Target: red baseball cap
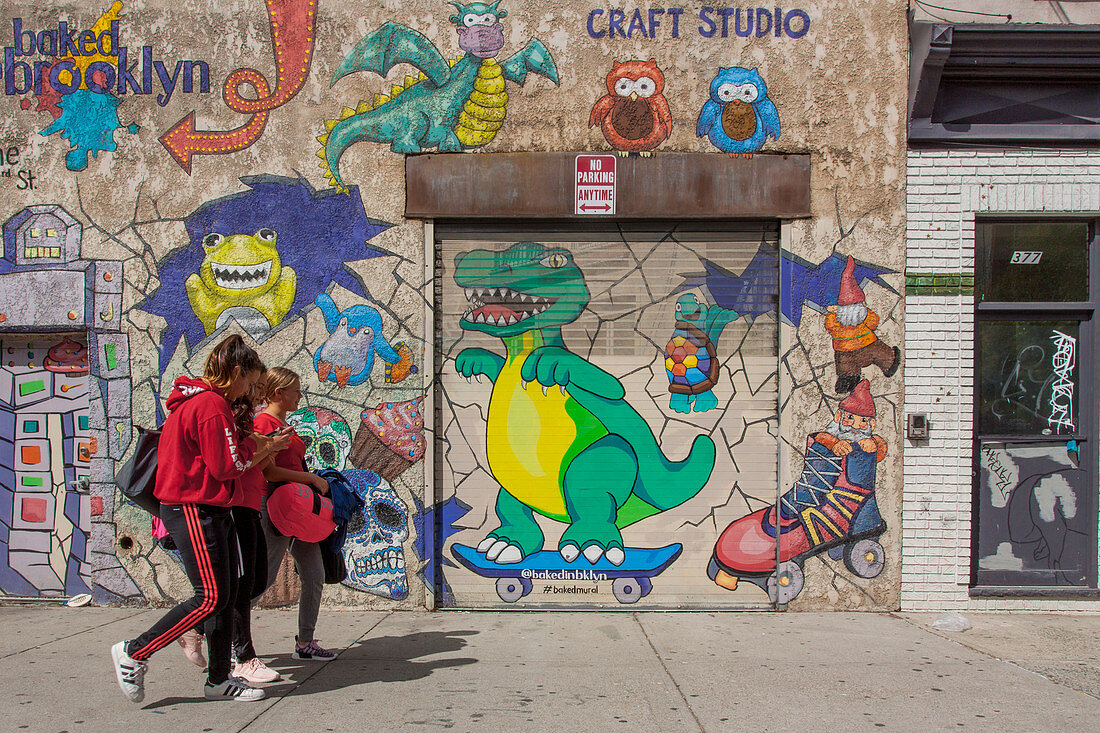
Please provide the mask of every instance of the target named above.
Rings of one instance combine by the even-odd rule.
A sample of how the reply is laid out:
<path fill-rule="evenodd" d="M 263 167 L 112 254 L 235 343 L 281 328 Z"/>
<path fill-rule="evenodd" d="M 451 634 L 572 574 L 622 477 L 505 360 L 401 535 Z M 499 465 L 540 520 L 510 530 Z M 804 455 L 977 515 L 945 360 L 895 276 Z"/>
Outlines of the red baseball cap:
<path fill-rule="evenodd" d="M 319 542 L 325 539 L 335 531 L 336 526 L 333 520 L 333 506 L 330 498 L 321 495 L 305 484 L 293 482 L 281 485 L 273 490 L 267 499 L 267 508 L 271 524 L 283 535 L 290 536 L 309 542 Z"/>

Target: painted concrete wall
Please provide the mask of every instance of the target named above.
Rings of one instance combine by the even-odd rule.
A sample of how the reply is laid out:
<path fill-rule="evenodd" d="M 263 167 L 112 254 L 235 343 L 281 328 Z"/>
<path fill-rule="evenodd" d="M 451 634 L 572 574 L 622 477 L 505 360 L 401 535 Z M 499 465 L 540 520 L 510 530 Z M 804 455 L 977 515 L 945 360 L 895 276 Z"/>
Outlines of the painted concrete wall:
<path fill-rule="evenodd" d="M 164 603 L 187 593 L 176 559 L 149 535 L 148 516 L 121 499 L 111 482 L 139 427 L 158 423 L 172 377 L 198 372 L 211 346 L 227 333 L 247 333 L 268 365 L 287 365 L 302 374 L 309 412 L 301 415 L 302 430 L 320 433 L 318 459 L 378 474 L 371 496 L 392 510 L 364 517 L 357 558 L 384 552 L 390 577 L 378 577 L 368 561 L 358 583 L 326 588 L 326 603 L 372 607 L 416 607 L 424 604 L 425 531 L 432 526 L 422 450 L 433 440 L 421 401 L 433 392 L 431 337 L 424 331 L 433 298 L 421 222 L 403 218 L 404 152 L 457 149 L 467 154 L 526 151 L 608 151 L 623 144 L 603 124 L 601 97 L 615 93 L 612 74 L 658 67 L 667 108 L 651 98 L 652 150 L 720 154 L 757 152 L 696 129 L 699 119 L 726 113 L 720 85 L 765 81 L 775 118 L 757 95 L 762 129 L 773 130 L 757 154 L 810 153 L 813 218 L 783 223 L 780 244 L 792 265 L 791 302 L 779 312 L 779 416 L 770 426 L 783 437 L 781 493 L 803 474 L 807 436 L 826 429 L 846 391 L 837 389 L 834 343 L 823 324 L 840 291 L 840 266 L 852 255 L 880 343 L 901 348 L 907 53 L 904 3 L 807 2 L 775 19 L 773 9 L 748 9 L 723 14 L 697 5 L 663 9 L 561 2 L 456 9 L 440 2 L 259 1 L 105 2 L 101 6 L 70 3 L 0 3 L 0 44 L 4 49 L 0 185 L 12 236 L 30 236 L 29 207 L 49 207 L 66 226 L 33 228 L 78 233 L 78 249 L 46 253 L 47 263 L 12 259 L 1 288 L 7 330 L 77 332 L 88 337 L 89 483 L 72 517 L 89 539 L 76 571 L 101 602 Z M 884 571 L 873 579 L 860 579 L 824 552 L 805 560 L 805 587 L 793 608 L 897 608 L 900 594 L 901 372 L 863 367 L 877 410 L 875 433 L 887 448 L 873 481 L 886 525 Z M 470 48 L 486 56 L 503 40 L 498 67 L 482 66 L 478 104 L 457 120 L 447 116 L 446 96 L 414 81 L 459 79 L 466 67 L 446 63 Z M 388 65 L 384 51 L 403 40 L 407 63 Z M 734 516 L 696 531 L 715 541 Z M 83 490 L 57 484 L 55 500 Z M 506 118 L 500 123 L 501 85 L 508 96 Z M 59 592 L 11 586 L 5 593 Z M 418 111 L 403 116 L 394 97 Z M 376 338 L 361 343 L 364 325 Z"/>

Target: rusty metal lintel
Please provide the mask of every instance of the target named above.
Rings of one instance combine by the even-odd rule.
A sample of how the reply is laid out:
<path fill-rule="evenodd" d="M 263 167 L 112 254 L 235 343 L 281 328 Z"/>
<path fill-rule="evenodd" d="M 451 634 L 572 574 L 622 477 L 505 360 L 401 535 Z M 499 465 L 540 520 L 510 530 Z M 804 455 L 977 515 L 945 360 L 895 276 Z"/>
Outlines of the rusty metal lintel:
<path fill-rule="evenodd" d="M 731 158 L 725 155 L 700 153 L 658 153 L 651 158 L 630 157 L 617 160 L 617 210 L 614 216 L 581 216 L 574 213 L 574 186 L 575 156 L 582 153 L 562 153 L 434 154 L 414 155 L 406 157 L 406 216 L 410 218 L 526 218 L 585 219 L 786 219 L 810 217 L 810 156 L 805 154 L 758 154 L 748 158 Z"/>

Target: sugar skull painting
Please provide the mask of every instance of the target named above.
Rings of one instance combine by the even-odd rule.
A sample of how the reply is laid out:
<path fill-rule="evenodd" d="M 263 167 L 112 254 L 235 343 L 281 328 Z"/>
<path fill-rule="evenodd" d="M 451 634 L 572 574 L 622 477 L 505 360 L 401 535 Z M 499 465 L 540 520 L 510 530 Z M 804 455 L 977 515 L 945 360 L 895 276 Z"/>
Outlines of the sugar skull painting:
<path fill-rule="evenodd" d="M 408 507 L 389 483 L 373 471 L 354 469 L 343 472 L 345 477 L 363 502 L 363 509 L 348 522 L 347 535 L 343 549 L 348 576 L 343 583 L 347 586 L 389 599 L 400 600 L 408 596 L 408 584 L 402 543 L 409 538 L 409 518 Z"/>
<path fill-rule="evenodd" d="M 312 408 L 306 407 L 295 411 L 289 415 L 287 421 L 306 445 L 306 453 L 304 459 L 307 469 L 315 472 L 324 469 L 342 470 L 352 445 L 352 435 L 347 422 L 340 416 L 334 412 L 325 408 Z"/>

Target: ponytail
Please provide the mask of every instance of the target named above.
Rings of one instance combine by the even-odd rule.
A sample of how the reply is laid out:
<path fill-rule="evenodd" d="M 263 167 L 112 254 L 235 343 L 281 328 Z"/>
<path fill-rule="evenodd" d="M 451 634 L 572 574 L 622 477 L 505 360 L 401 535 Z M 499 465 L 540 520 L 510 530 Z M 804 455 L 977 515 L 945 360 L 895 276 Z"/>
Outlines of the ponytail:
<path fill-rule="evenodd" d="M 242 373 L 254 371 L 264 372 L 264 365 L 257 352 L 248 346 L 240 335 L 235 334 L 224 339 L 214 347 L 206 359 L 203 378 L 223 391 L 232 383 L 235 367 L 240 367 Z"/>

